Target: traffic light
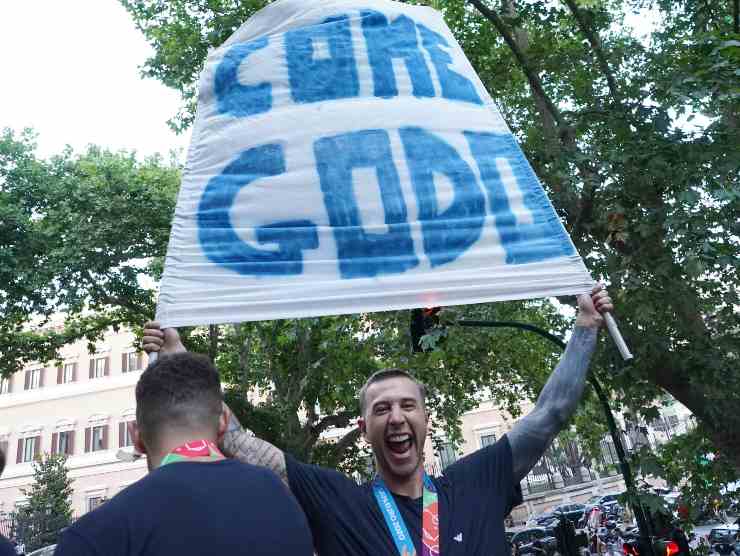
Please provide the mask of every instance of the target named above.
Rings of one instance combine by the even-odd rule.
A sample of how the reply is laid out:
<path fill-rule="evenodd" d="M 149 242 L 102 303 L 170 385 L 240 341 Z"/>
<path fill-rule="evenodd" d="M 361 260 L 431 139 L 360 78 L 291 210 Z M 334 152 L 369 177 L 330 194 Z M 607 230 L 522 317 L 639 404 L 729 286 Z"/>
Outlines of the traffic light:
<path fill-rule="evenodd" d="M 429 351 L 422 346 L 422 337 L 430 333 L 432 329 L 440 325 L 439 313 L 441 309 L 440 307 L 431 307 L 433 308 L 413 309 L 411 313 L 410 329 L 412 348 L 412 352 L 418 352 Z"/>

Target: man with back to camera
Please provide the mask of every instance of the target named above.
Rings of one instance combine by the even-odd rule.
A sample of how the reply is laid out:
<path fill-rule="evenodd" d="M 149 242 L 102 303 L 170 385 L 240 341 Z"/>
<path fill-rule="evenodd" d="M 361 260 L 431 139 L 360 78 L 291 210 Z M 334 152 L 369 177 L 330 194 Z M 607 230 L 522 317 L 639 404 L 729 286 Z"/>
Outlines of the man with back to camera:
<path fill-rule="evenodd" d="M 11 543 L 0 533 L 0 556 L 17 556 L 17 552 Z M 1 476 L 5 466 L 6 459 L 5 455 L 1 449 L 0 452 L 0 474 Z"/>
<path fill-rule="evenodd" d="M 116 556 L 177 556 L 218 554 L 283 555 L 311 556 L 313 552 L 311 534 L 305 517 L 300 508 L 278 477 L 268 469 L 224 458 L 217 445 L 227 426 L 230 412 L 223 404 L 219 377 L 210 360 L 198 354 L 181 353 L 161 358 L 143 372 L 136 387 L 136 425 L 131 430 L 136 449 L 148 456 L 149 474 L 125 489 L 103 505 L 79 519 L 63 533 L 55 554 L 59 556 L 79 555 Z"/>
<path fill-rule="evenodd" d="M 440 478 L 426 476 L 423 465 L 423 448 L 427 430 L 428 416 L 425 406 L 425 387 L 400 369 L 387 369 L 372 375 L 359 392 L 360 416 L 358 424 L 364 437 L 372 446 L 379 474 L 373 481 L 361 486 L 340 472 L 302 463 L 244 429 L 232 416 L 223 443 L 225 451 L 244 461 L 270 468 L 283 477 L 307 515 L 319 556 L 387 556 L 419 554 L 423 556 L 499 556 L 507 553 L 503 519 L 522 500 L 519 483 L 535 464 L 574 412 L 584 389 L 589 363 L 603 319 L 602 314 L 614 308 L 603 286 L 596 286 L 591 294 L 578 297 L 579 311 L 574 329 L 566 350 L 541 393 L 534 409 L 497 442 L 468 455 L 447 467 Z M 175 352 L 185 350 L 175 329 L 160 330 L 156 322 L 145 325 L 144 346 L 147 351 Z"/>

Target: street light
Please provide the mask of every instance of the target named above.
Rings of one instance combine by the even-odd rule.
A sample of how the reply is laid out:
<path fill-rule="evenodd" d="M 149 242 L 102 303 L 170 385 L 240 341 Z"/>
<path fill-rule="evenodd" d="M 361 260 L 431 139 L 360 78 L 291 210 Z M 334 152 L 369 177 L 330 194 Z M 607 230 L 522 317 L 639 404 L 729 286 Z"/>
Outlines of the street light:
<path fill-rule="evenodd" d="M 613 441 L 631 504 L 634 510 L 642 546 L 647 549 L 647 556 L 655 556 L 653 546 L 651 529 L 644 509 L 637 496 L 637 491 L 631 468 L 626 458 L 621 436 L 618 432 L 612 411 L 603 389 L 592 371 L 588 378 L 602 406 L 610 434 Z M 532 332 L 548 340 L 559 347 L 563 352 L 566 348 L 566 343 L 559 337 L 543 329 L 531 324 L 514 321 L 498 321 L 460 320 L 453 323 L 460 326 L 469 327 L 502 328 L 514 328 Z M 422 309 L 413 309 L 412 314 L 412 334 L 419 331 L 413 329 L 415 322 L 418 327 L 425 315 Z M 416 350 L 418 342 L 412 338 L 413 346 Z"/>

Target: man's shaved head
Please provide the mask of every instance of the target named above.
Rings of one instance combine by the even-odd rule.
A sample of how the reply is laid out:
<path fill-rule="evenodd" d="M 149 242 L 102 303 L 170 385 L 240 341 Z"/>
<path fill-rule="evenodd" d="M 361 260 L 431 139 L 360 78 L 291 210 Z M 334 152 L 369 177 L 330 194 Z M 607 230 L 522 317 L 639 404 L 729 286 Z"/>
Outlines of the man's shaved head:
<path fill-rule="evenodd" d="M 191 353 L 178 353 L 161 357 L 143 372 L 136 387 L 137 425 L 144 445 L 150 450 L 157 450 L 160 445 L 162 431 L 194 431 L 203 432 L 212 431 L 216 434 L 222 409 L 222 395 L 219 375 L 208 357 Z"/>

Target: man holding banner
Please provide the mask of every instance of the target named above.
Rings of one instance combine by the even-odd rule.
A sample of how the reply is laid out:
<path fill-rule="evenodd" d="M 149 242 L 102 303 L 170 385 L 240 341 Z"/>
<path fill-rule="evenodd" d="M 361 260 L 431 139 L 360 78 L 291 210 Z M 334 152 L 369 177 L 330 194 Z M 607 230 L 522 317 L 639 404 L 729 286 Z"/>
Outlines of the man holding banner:
<path fill-rule="evenodd" d="M 521 500 L 519 483 L 535 464 L 572 415 L 582 394 L 603 314 L 614 309 L 606 291 L 599 285 L 590 295 L 578 296 L 579 311 L 574 329 L 564 355 L 540 395 L 533 411 L 518 421 L 512 429 L 495 444 L 481 449 L 447 467 L 441 477 L 427 477 L 423 464 L 423 448 L 429 416 L 424 403 L 425 388 L 404 371 L 393 369 L 381 371 L 370 377 L 359 393 L 360 415 L 358 422 L 364 437 L 371 444 L 379 475 L 369 483 L 359 486 L 350 478 L 336 471 L 302 463 L 244 429 L 233 417 L 223 441 L 224 452 L 245 462 L 267 467 L 283 477 L 308 517 L 319 556 L 352 555 L 399 555 L 448 556 L 505 554 L 504 519 Z M 160 330 L 157 323 L 147 323 L 144 334 L 144 347 L 149 352 L 171 353 L 184 350 L 175 329 Z"/>
<path fill-rule="evenodd" d="M 611 299 L 592 279 L 514 137 L 439 12 L 427 7 L 386 0 L 277 0 L 255 14 L 218 48 L 210 52 L 200 79 L 198 110 L 172 228 L 157 310 L 157 322 L 145 326 L 145 350 L 166 353 L 183 350 L 176 327 L 478 303 L 579 294 L 579 314 L 566 351 L 531 412 L 497 442 L 449 466 L 440 478 L 425 475 L 422 452 L 428 424 L 424 387 L 402 370 L 392 369 L 373 374 L 359 393 L 359 426 L 377 461 L 378 476 L 362 487 L 341 473 L 301 463 L 245 430 L 233 418 L 222 445 L 226 453 L 247 462 L 268 467 L 282 476 L 306 513 L 319 556 L 505 555 L 504 518 L 522 497 L 518 485 L 572 415 L 581 396 L 598 331 L 604 319 L 612 332 Z"/>

